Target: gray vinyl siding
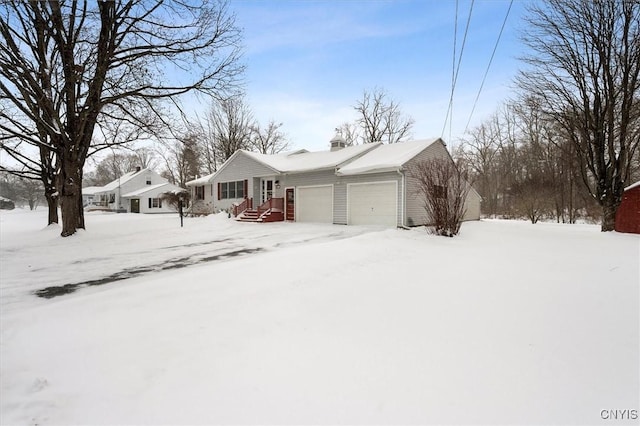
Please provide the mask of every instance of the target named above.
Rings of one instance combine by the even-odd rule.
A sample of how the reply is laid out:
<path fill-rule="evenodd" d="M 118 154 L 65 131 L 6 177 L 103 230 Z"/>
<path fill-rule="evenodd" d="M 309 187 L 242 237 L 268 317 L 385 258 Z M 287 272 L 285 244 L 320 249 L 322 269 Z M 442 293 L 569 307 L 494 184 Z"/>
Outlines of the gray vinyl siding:
<path fill-rule="evenodd" d="M 376 173 L 348 176 L 343 176 L 339 177 L 339 183 L 334 186 L 334 223 L 339 224 L 348 224 L 348 208 L 347 185 L 361 183 L 388 182 L 393 181 L 397 182 L 396 206 L 397 212 L 397 226 L 403 226 L 403 216 L 402 212 L 403 208 L 402 196 L 403 190 L 403 181 L 401 173 L 393 172 Z"/>
<path fill-rule="evenodd" d="M 480 220 L 480 210 L 481 198 L 479 194 L 472 188 L 471 188 L 465 201 L 465 214 L 462 221 Z"/>
<path fill-rule="evenodd" d="M 324 170 L 309 172 L 288 174 L 280 175 L 279 179 L 281 188 L 276 191 L 277 196 L 283 196 L 285 187 L 312 186 L 335 184 L 337 180 L 334 169 L 327 169 L 329 170 Z"/>
<path fill-rule="evenodd" d="M 430 221 L 425 211 L 423 203 L 418 194 L 418 187 L 415 179 L 411 177 L 410 170 L 412 166 L 421 161 L 430 160 L 436 158 L 448 158 L 453 161 L 445 145 L 442 142 L 438 141 L 431 145 L 407 163 L 404 167 L 405 178 L 407 187 L 406 197 L 405 222 L 408 226 L 416 226 L 428 224 Z M 479 220 L 480 199 L 478 193 L 471 189 L 465 202 L 465 206 L 467 210 L 463 220 Z"/>
<path fill-rule="evenodd" d="M 423 203 L 418 194 L 418 188 L 416 179 L 412 178 L 410 172 L 411 167 L 420 162 L 430 160 L 436 158 L 451 158 L 445 146 L 442 142 L 438 141 L 428 147 L 404 165 L 403 169 L 406 177 L 405 179 L 407 188 L 406 195 L 405 222 L 407 226 L 416 226 L 428 224 L 429 220 L 425 211 Z"/>
<path fill-rule="evenodd" d="M 341 224 L 346 225 L 348 221 L 347 218 L 347 184 L 343 181 L 341 181 L 334 186 L 334 224 Z"/>
<path fill-rule="evenodd" d="M 335 206 L 336 208 L 335 194 L 336 184 L 338 180 L 334 169 L 324 170 L 292 174 L 280 175 L 280 188 L 276 190 L 276 197 L 284 197 L 285 188 L 290 187 L 321 186 L 324 185 L 332 185 L 334 188 L 334 224 L 335 222 Z"/>
<path fill-rule="evenodd" d="M 244 180 L 248 180 L 248 198 L 254 198 L 254 203 L 257 202 L 260 194 L 260 179 L 253 179 L 258 176 L 276 176 L 277 174 L 272 169 L 240 152 L 233 160 L 217 173 L 214 179 L 212 191 L 214 207 L 216 211 L 224 210 L 230 208 L 233 203 L 241 201 L 243 199 L 230 199 L 218 200 L 218 183 Z"/>

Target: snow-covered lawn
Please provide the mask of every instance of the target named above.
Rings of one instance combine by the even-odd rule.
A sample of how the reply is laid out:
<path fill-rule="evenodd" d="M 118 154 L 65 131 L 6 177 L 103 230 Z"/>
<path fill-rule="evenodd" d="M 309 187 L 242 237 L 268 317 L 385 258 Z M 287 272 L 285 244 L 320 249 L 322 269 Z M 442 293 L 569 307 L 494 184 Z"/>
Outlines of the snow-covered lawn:
<path fill-rule="evenodd" d="M 636 424 L 631 411 L 640 409 L 639 328 L 640 237 L 599 231 L 597 226 L 494 221 L 465 223 L 459 238 L 428 237 L 421 228 L 409 231 L 325 225 L 237 223 L 222 216 L 186 219 L 182 229 L 176 215 L 88 214 L 87 231 L 62 240 L 57 227 L 43 228 L 45 215 L 18 210 L 0 213 L 0 423 L 5 424 L 443 424 Z M 70 284 L 68 294 L 47 299 L 34 295 L 39 290 Z M 81 283 L 128 275 L 133 277 L 90 287 Z M 603 420 L 615 414 L 630 420 Z"/>

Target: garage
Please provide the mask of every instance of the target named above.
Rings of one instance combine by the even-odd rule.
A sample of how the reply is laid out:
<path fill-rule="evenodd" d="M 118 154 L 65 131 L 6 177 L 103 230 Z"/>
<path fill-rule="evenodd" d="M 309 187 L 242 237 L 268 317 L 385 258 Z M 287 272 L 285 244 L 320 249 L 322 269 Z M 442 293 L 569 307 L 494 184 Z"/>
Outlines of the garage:
<path fill-rule="evenodd" d="M 359 184 L 349 184 L 347 188 L 348 206 L 348 223 L 351 225 L 382 225 L 395 227 L 397 224 L 397 182 L 393 181 L 389 182 L 382 182 Z"/>
<path fill-rule="evenodd" d="M 301 222 L 326 223 L 333 223 L 333 188 L 331 184 L 326 186 L 300 187 L 297 188 L 297 194 L 295 202 L 296 214 L 296 221 Z"/>

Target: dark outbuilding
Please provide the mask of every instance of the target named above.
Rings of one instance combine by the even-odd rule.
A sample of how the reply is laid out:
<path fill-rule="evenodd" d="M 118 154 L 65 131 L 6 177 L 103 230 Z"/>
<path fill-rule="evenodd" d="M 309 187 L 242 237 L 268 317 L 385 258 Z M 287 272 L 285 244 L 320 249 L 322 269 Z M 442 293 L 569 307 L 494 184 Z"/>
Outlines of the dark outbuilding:
<path fill-rule="evenodd" d="M 616 213 L 615 224 L 615 229 L 617 232 L 632 233 L 640 234 L 640 181 L 639 181 L 625 189 L 621 203 Z"/>

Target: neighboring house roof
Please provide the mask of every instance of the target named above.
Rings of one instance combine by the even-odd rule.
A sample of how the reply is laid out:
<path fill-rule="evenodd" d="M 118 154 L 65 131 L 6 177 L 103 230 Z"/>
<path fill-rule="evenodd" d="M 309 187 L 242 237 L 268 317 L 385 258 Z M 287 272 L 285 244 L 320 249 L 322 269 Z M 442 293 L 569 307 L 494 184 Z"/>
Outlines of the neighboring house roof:
<path fill-rule="evenodd" d="M 241 151 L 246 155 L 263 164 L 281 173 L 292 173 L 335 168 L 346 162 L 375 148 L 381 145 L 380 143 L 374 143 L 347 147 L 333 151 L 305 152 L 295 152 L 291 153 L 270 155 L 257 153 L 246 151 Z"/>
<path fill-rule="evenodd" d="M 163 184 L 149 185 L 144 187 L 126 194 L 122 195 L 122 198 L 128 198 L 137 197 L 142 195 L 148 192 L 158 189 L 163 189 L 162 193 L 163 192 L 184 192 L 185 190 L 178 186 L 168 183 L 161 183 Z"/>
<path fill-rule="evenodd" d="M 625 188 L 624 187 L 624 191 L 628 191 L 629 190 L 640 186 L 640 181 L 639 181 L 632 184 Z"/>
<path fill-rule="evenodd" d="M 88 186 L 90 187 L 86 187 L 82 188 L 82 194 L 85 195 L 93 195 L 103 190 L 103 187 L 93 186 Z"/>
<path fill-rule="evenodd" d="M 94 193 L 101 193 L 113 191 L 136 176 L 144 173 L 150 170 L 145 168 L 139 171 L 135 171 L 129 172 L 121 176 L 120 178 L 113 181 L 104 186 L 98 191 Z"/>
<path fill-rule="evenodd" d="M 426 139 L 382 145 L 340 168 L 337 173 L 339 175 L 352 175 L 399 170 L 402 166 L 421 152 L 434 143 L 440 140 L 439 138 L 433 138 L 431 139 Z"/>
<path fill-rule="evenodd" d="M 186 186 L 199 186 L 211 183 L 214 175 L 216 174 L 214 173 L 186 182 Z"/>

